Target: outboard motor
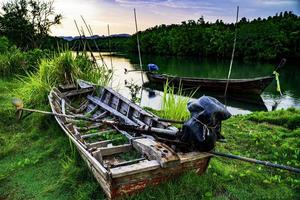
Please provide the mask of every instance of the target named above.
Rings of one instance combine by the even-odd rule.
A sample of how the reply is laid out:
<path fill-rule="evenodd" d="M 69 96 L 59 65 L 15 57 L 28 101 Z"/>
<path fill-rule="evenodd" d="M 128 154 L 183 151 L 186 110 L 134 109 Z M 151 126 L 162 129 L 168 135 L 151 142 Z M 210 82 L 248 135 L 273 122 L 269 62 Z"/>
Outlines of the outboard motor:
<path fill-rule="evenodd" d="M 182 130 L 183 134 L 181 141 L 185 142 L 191 145 L 190 147 L 192 151 L 192 149 L 196 149 L 200 151 L 209 151 L 213 149 L 215 145 L 216 139 L 225 139 L 221 134 L 221 122 L 231 117 L 231 115 L 224 105 L 216 99 L 212 97 L 207 96 L 203 96 L 198 99 L 194 101 L 188 102 L 188 109 L 191 115 L 190 119 L 184 123 Z"/>

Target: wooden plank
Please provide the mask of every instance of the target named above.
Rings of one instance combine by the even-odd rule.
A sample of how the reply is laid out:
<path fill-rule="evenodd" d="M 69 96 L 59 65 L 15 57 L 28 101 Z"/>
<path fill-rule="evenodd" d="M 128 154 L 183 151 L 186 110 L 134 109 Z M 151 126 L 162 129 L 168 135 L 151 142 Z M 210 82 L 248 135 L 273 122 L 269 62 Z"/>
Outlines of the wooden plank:
<path fill-rule="evenodd" d="M 103 156 L 105 156 L 121 153 L 130 151 L 132 149 L 132 145 L 130 144 L 123 144 L 125 145 L 120 145 L 111 147 L 107 147 L 97 148 L 100 150 L 100 154 Z"/>
<path fill-rule="evenodd" d="M 99 132 L 88 134 L 82 135 L 82 137 L 83 139 L 95 136 L 103 134 L 113 132 L 111 131 L 116 131 L 114 129 L 110 129 L 108 130 L 107 130 Z"/>
<path fill-rule="evenodd" d="M 144 158 L 139 158 L 135 159 L 127 161 L 122 162 L 115 164 L 111 164 L 111 167 L 119 167 L 132 164 L 142 161 L 147 160 Z"/>
<path fill-rule="evenodd" d="M 141 126 L 145 125 L 147 126 L 150 124 L 147 124 L 143 121 L 142 121 L 139 119 L 135 117 L 132 117 L 132 120 L 137 123 L 137 124 Z"/>
<path fill-rule="evenodd" d="M 94 158 L 95 156 L 95 159 L 101 163 L 102 166 L 103 164 L 103 156 L 101 154 L 100 150 L 98 149 L 92 152 L 91 153 Z"/>
<path fill-rule="evenodd" d="M 208 158 L 213 156 L 213 155 L 208 153 L 202 152 L 189 152 L 187 153 L 177 153 L 178 157 L 180 158 L 180 162 L 182 163 L 191 162 L 196 160 Z"/>
<path fill-rule="evenodd" d="M 87 164 L 88 168 L 90 169 L 97 181 L 101 186 L 103 190 L 109 199 L 111 198 L 111 182 L 109 178 L 106 178 L 101 175 L 98 171 L 95 165 L 86 158 L 85 155 L 80 153 L 80 154 L 83 159 Z"/>
<path fill-rule="evenodd" d="M 88 93 L 94 91 L 94 88 L 92 87 L 89 88 L 77 89 L 70 91 L 69 91 L 62 93 L 65 97 L 69 97 L 82 94 Z"/>
<path fill-rule="evenodd" d="M 110 169 L 111 174 L 112 178 L 116 178 L 126 176 L 144 172 L 153 170 L 158 169 L 160 168 L 160 164 L 155 160 L 149 160 L 151 161 L 146 160 L 138 163 L 126 166 L 118 167 Z"/>
<path fill-rule="evenodd" d="M 86 114 L 85 112 L 86 115 L 89 114 L 95 113 L 96 109 L 97 111 L 98 106 L 99 105 L 89 104 L 86 109 Z"/>
<path fill-rule="evenodd" d="M 94 84 L 90 82 L 78 79 L 77 82 L 77 83 L 80 87 L 81 88 L 92 88 L 90 87 L 95 88 L 96 84 Z"/>
<path fill-rule="evenodd" d="M 132 174 L 122 174 L 122 176 L 117 177 L 113 176 L 113 178 L 112 183 L 114 188 L 116 188 L 120 186 L 123 186 L 129 183 L 134 183 L 138 181 L 152 181 L 150 180 L 156 177 L 160 177 L 161 178 L 165 176 L 173 176 L 177 174 L 179 174 L 195 169 L 200 172 L 204 172 L 208 165 L 208 163 L 210 159 L 208 158 L 203 158 L 205 159 L 200 159 L 185 163 L 183 163 L 179 165 L 174 167 L 164 168 L 160 167 L 153 170 L 148 170 L 140 172 L 138 171 Z M 112 168 L 110 171 L 113 172 Z"/>
<path fill-rule="evenodd" d="M 91 129 L 99 128 L 104 124 L 100 123 L 94 123 L 90 126 L 84 127 L 76 127 L 78 130 L 83 131 L 87 131 Z"/>
<path fill-rule="evenodd" d="M 66 90 L 75 89 L 78 87 L 74 84 L 72 84 L 64 85 L 66 84 L 62 85 L 60 83 L 59 88 L 62 90 Z"/>
<path fill-rule="evenodd" d="M 118 104 L 120 99 L 115 96 L 112 97 L 114 98 L 112 98 L 110 103 L 109 106 L 116 110 L 117 110 Z"/>
<path fill-rule="evenodd" d="M 66 104 L 69 110 L 74 113 L 77 114 L 77 113 L 81 113 L 86 109 L 89 104 L 89 102 L 87 101 L 83 101 L 85 102 L 82 102 L 80 106 L 78 107 L 80 108 L 76 108 L 70 105 L 71 102 L 70 102 Z"/>
<path fill-rule="evenodd" d="M 121 106 L 123 103 L 123 102 L 119 97 L 116 109 L 118 112 L 120 110 Z"/>
<path fill-rule="evenodd" d="M 137 124 L 133 122 L 133 121 L 129 119 L 125 116 L 120 113 L 114 109 L 100 101 L 101 100 L 97 97 L 94 97 L 90 95 L 87 96 L 87 97 L 89 100 L 103 108 L 105 110 L 109 111 L 111 114 L 116 116 L 122 119 L 128 124 L 132 125 L 136 125 Z"/>
<path fill-rule="evenodd" d="M 104 141 L 99 141 L 92 143 L 87 143 L 86 145 L 88 149 L 98 148 L 101 147 L 105 147 L 113 141 L 111 140 L 106 140 Z"/>
<path fill-rule="evenodd" d="M 105 111 L 103 112 L 97 116 L 93 117 L 93 119 L 98 119 L 99 120 L 105 117 L 109 114 L 107 111 Z"/>
<path fill-rule="evenodd" d="M 76 139 L 79 140 L 81 139 L 81 134 L 80 133 L 74 125 L 73 128 L 74 132 L 73 130 L 74 133 L 73 134 Z M 69 130 L 70 130 L 70 129 L 69 128 Z"/>
<path fill-rule="evenodd" d="M 177 167 L 165 168 L 160 167 L 152 170 L 148 170 L 143 172 L 139 172 L 132 174 L 122 174 L 122 176 L 117 177 L 115 173 L 112 173 L 113 178 L 111 184 L 111 197 L 116 198 L 123 195 L 129 195 L 137 192 L 142 190 L 148 186 L 156 185 L 169 179 L 173 177 L 178 176 L 187 171 L 194 169 L 200 174 L 204 172 L 208 165 L 209 159 L 201 159 L 179 165 Z M 113 169 L 110 170 L 113 172 Z"/>
<path fill-rule="evenodd" d="M 57 99 L 61 100 L 63 97 L 64 99 L 64 97 L 60 91 L 56 88 L 55 87 L 52 89 L 52 93 L 53 97 L 55 97 Z"/>
<path fill-rule="evenodd" d="M 119 98 L 125 103 L 137 110 L 141 113 L 150 117 L 157 117 L 151 113 L 144 110 L 140 107 L 137 105 L 133 103 L 132 102 L 121 95 L 113 90 L 109 88 L 105 88 L 108 92 L 112 93 Z"/>
<path fill-rule="evenodd" d="M 65 103 L 65 99 L 61 99 L 62 115 L 63 113 L 65 115 L 66 114 L 65 105 L 66 101 Z"/>
<path fill-rule="evenodd" d="M 157 160 L 163 168 L 172 167 L 176 166 L 180 164 L 180 162 L 179 158 L 173 149 L 162 143 L 157 142 L 152 140 L 148 138 L 143 138 L 139 139 L 133 139 L 132 142 L 133 147 L 143 154 L 147 156 L 148 159 L 153 160 Z"/>
<path fill-rule="evenodd" d="M 121 130 L 114 126 L 115 129 L 119 132 L 124 135 L 130 140 L 134 137 L 127 132 L 128 131 Z"/>
<path fill-rule="evenodd" d="M 151 125 L 153 120 L 157 123 L 155 123 L 158 127 L 165 128 L 169 127 L 168 126 L 168 123 L 163 122 L 159 122 L 157 121 L 158 117 L 151 113 L 147 111 L 146 111 L 137 105 L 133 103 L 132 102 L 113 90 L 109 88 L 105 88 L 106 92 L 104 93 L 112 94 L 116 97 L 118 97 L 122 103 L 128 105 L 128 109 L 126 109 L 126 115 L 124 112 L 123 114 L 127 116 L 130 120 L 135 121 L 132 119 L 135 113 L 140 113 L 137 115 L 135 115 L 136 119 L 139 118 L 139 124 L 142 125 L 142 124 Z M 117 109 L 122 113 L 121 109 Z"/>

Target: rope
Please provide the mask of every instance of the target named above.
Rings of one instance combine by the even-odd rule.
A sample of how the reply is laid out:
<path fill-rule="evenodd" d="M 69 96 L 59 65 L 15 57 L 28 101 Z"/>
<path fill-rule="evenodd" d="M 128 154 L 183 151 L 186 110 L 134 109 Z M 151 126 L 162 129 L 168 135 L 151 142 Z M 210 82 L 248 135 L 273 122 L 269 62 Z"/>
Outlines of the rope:
<path fill-rule="evenodd" d="M 202 122 L 198 119 L 194 117 L 191 117 L 194 119 L 199 123 L 203 125 L 204 127 L 214 129 L 218 126 L 218 124 L 214 126 L 209 126 L 206 124 Z"/>
<path fill-rule="evenodd" d="M 228 73 L 226 85 L 225 90 L 224 96 L 226 97 L 227 93 L 228 86 L 229 82 L 229 80 L 231 73 L 233 61 L 235 50 L 236 43 L 237 31 L 238 16 L 239 12 L 239 6 L 237 6 L 237 13 L 236 17 L 235 30 L 235 36 L 234 41 L 232 54 L 231 58 L 229 71 Z"/>

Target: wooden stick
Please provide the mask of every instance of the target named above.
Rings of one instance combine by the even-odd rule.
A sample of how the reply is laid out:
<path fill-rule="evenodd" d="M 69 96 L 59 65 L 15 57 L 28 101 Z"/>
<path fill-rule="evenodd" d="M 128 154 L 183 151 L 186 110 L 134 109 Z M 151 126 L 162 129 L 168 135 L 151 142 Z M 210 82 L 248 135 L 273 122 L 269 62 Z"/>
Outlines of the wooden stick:
<path fill-rule="evenodd" d="M 107 70 L 108 68 L 107 66 L 100 51 L 100 49 L 96 42 L 94 38 L 92 39 L 97 50 L 101 60 L 103 64 L 106 68 Z M 88 26 L 85 20 L 81 14 L 81 18 L 85 25 L 87 30 L 91 37 L 93 36 L 93 32 L 90 26 Z"/>
<path fill-rule="evenodd" d="M 231 154 L 230 154 L 219 152 L 212 151 L 208 153 L 210 153 L 214 155 L 228 158 L 233 159 L 235 159 L 247 162 L 258 164 L 270 167 L 286 170 L 297 173 L 300 173 L 300 169 L 288 166 L 277 164 L 272 163 L 268 161 L 264 161 L 251 158 L 244 157 Z"/>
<path fill-rule="evenodd" d="M 134 71 L 139 72 L 151 72 L 148 70 L 141 69 L 143 70 L 139 69 L 127 70 L 128 69 L 124 68 L 125 72 L 124 70 L 124 74 L 128 73 L 129 72 L 136 72 Z"/>
<path fill-rule="evenodd" d="M 136 30 L 137 44 L 139 59 L 139 61 L 140 69 L 143 70 L 142 65 L 142 60 L 140 46 L 139 35 L 137 21 L 136 14 L 136 10 L 134 7 L 134 12 L 135 24 Z M 141 77 L 142 83 L 140 97 L 140 101 L 139 103 L 141 106 L 143 94 L 144 80 L 142 70 L 141 73 Z"/>
<path fill-rule="evenodd" d="M 276 72 L 278 70 L 283 67 L 286 62 L 286 59 L 284 58 L 282 58 L 281 61 L 277 67 L 276 67 L 274 71 Z"/>
<path fill-rule="evenodd" d="M 228 86 L 231 73 L 232 67 L 234 56 L 236 43 L 237 33 L 237 28 L 238 18 L 239 10 L 239 6 L 237 6 L 236 22 L 235 25 L 235 36 L 234 41 L 232 54 L 231 58 L 230 65 L 227 78 L 226 86 L 225 88 L 224 97 L 226 97 L 227 93 Z"/>
<path fill-rule="evenodd" d="M 108 43 L 110 55 L 110 59 L 111 69 L 113 71 L 112 54 L 111 49 L 111 44 L 110 37 L 111 39 L 110 31 L 110 27 L 108 23 L 107 27 L 108 33 Z"/>
<path fill-rule="evenodd" d="M 138 28 L 136 14 L 136 10 L 134 7 L 134 14 L 135 22 L 136 34 L 137 44 L 139 59 L 140 70 L 144 70 L 142 68 L 142 60 L 141 55 L 140 44 L 139 39 Z M 141 75 L 142 83 L 144 84 L 143 76 L 142 72 Z"/>
<path fill-rule="evenodd" d="M 178 131 L 164 129 L 160 128 L 152 127 L 144 127 L 133 125 L 131 125 L 125 124 L 110 120 L 105 120 L 89 118 L 84 116 L 69 115 L 56 113 L 45 111 L 33 109 L 21 108 L 17 110 L 22 110 L 31 112 L 35 112 L 43 114 L 51 115 L 60 117 L 64 117 L 74 119 L 87 120 L 85 121 L 97 122 L 108 125 L 114 127 L 116 127 L 121 130 L 134 131 L 150 135 L 153 133 L 161 135 L 174 136 L 175 138 L 178 133 Z"/>

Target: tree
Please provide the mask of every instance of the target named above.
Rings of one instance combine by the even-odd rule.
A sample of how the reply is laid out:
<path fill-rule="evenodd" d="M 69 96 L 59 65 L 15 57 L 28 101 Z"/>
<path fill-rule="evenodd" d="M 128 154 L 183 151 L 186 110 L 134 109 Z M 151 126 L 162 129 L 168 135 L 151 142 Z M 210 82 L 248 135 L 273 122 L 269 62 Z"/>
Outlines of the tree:
<path fill-rule="evenodd" d="M 35 31 L 34 30 L 32 26 L 28 20 L 28 16 L 27 15 L 28 11 L 27 6 L 28 8 L 28 3 L 24 0 L 18 0 L 20 1 L 10 2 L 3 4 L 2 8 L 5 14 L 3 14 L 0 18 L 0 27 L 1 35 L 3 35 L 8 36 L 6 37 L 14 43 L 19 45 L 17 46 L 21 46 L 25 47 L 26 43 L 33 39 L 31 34 Z"/>
<path fill-rule="evenodd" d="M 201 25 L 205 24 L 205 21 L 203 16 L 202 16 L 197 20 L 197 24 Z"/>
<path fill-rule="evenodd" d="M 19 47 L 26 49 L 30 48 L 39 47 L 42 45 L 43 41 L 48 35 L 50 31 L 50 27 L 54 25 L 59 24 L 63 16 L 59 14 L 55 14 L 53 5 L 53 1 L 44 2 L 37 0 L 13 0 L 2 5 L 2 7 L 4 14 L 0 15 L 0 33 L 5 36 Z"/>
<path fill-rule="evenodd" d="M 47 36 L 50 31 L 50 27 L 57 24 L 60 24 L 61 18 L 62 20 L 62 15 L 60 14 L 55 15 L 53 5 L 54 1 L 44 2 L 39 1 L 35 0 L 29 0 L 29 4 L 31 8 L 31 14 L 32 24 L 35 29 L 36 33 L 41 36 Z"/>

